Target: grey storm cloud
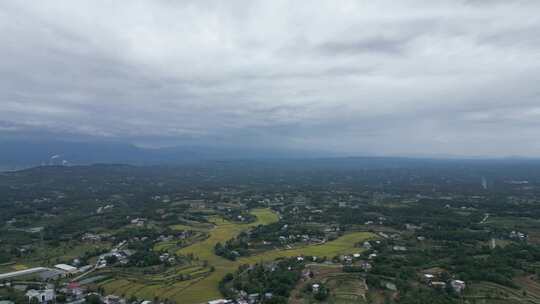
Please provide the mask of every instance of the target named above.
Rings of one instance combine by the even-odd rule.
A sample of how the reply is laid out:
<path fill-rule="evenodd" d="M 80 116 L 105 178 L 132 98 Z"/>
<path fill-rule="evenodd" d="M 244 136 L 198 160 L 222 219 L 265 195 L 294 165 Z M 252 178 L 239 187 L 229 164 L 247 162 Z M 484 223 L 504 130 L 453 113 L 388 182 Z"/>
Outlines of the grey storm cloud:
<path fill-rule="evenodd" d="M 324 149 L 345 154 L 410 155 L 540 155 L 540 143 L 536 140 L 540 127 L 540 35 L 540 1 L 467 1 L 463 0 L 343 1 L 67 1 L 1 1 L 0 9 L 0 136 L 24 136 L 34 134 L 115 139 L 149 145 L 166 143 L 175 144 L 188 140 L 206 142 L 217 140 L 247 146 L 258 145 L 292 148 Z"/>

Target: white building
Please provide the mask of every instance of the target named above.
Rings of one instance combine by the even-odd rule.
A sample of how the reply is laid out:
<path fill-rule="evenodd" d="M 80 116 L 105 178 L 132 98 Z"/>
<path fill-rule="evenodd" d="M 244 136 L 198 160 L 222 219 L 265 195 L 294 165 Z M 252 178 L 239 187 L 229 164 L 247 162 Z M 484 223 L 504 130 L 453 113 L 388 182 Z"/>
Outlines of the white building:
<path fill-rule="evenodd" d="M 126 302 L 125 300 L 118 296 L 114 295 L 107 295 L 103 300 L 105 304 L 125 304 Z"/>
<path fill-rule="evenodd" d="M 452 280 L 450 284 L 456 293 L 461 293 L 465 289 L 466 285 L 464 281 L 458 280 Z"/>
<path fill-rule="evenodd" d="M 53 302 L 55 298 L 55 293 L 53 289 L 37 290 L 31 289 L 26 292 L 26 296 L 30 302 L 33 298 L 37 299 L 39 303 L 46 303 Z"/>
<path fill-rule="evenodd" d="M 64 264 L 58 264 L 54 266 L 57 269 L 61 270 L 67 274 L 73 274 L 78 272 L 78 268 L 75 267 L 70 265 Z"/>
<path fill-rule="evenodd" d="M 393 246 L 393 250 L 396 251 L 407 251 L 407 248 L 404 246 L 399 246 L 395 245 L 397 246 Z"/>
<path fill-rule="evenodd" d="M 136 218 L 132 220 L 131 219 L 131 224 L 138 226 L 143 226 L 145 224 L 146 220 L 145 218 Z"/>
<path fill-rule="evenodd" d="M 226 304 L 231 302 L 231 301 L 223 299 L 218 299 L 216 300 L 208 301 L 208 304 Z"/>

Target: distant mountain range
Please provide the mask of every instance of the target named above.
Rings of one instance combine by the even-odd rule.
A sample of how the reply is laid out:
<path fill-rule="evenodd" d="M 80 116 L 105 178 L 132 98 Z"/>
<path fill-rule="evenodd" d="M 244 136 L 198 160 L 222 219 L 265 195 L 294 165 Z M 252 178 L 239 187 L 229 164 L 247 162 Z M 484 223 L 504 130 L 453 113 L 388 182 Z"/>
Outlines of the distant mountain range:
<path fill-rule="evenodd" d="M 254 160 L 259 165 L 271 167 L 284 166 L 290 168 L 300 168 L 316 166 L 322 168 L 392 168 L 436 166 L 466 166 L 472 163 L 482 163 L 495 161 L 497 163 L 540 163 L 540 159 L 529 159 L 517 157 L 501 158 L 490 158 L 472 157 L 468 158 L 448 157 L 376 157 L 372 156 L 354 157 L 341 157 L 329 153 L 308 151 L 270 149 L 266 148 L 209 146 L 182 146 L 152 149 L 138 147 L 128 143 L 90 141 L 84 142 L 54 141 L 25 141 L 0 141 L 0 171 L 16 170 L 39 166 L 54 165 L 68 165 L 113 164 L 142 165 L 177 165 L 239 160 L 235 165 L 253 165 Z"/>
<path fill-rule="evenodd" d="M 14 170 L 43 165 L 83 165 L 101 163 L 111 163 L 139 165 L 174 164 L 182 164 L 212 160 L 261 159 L 306 158 L 328 156 L 321 153 L 312 152 L 257 148 L 204 146 L 184 146 L 161 148 L 142 148 L 131 144 L 114 142 L 78 142 L 56 141 L 12 141 L 0 141 L 0 170 Z"/>

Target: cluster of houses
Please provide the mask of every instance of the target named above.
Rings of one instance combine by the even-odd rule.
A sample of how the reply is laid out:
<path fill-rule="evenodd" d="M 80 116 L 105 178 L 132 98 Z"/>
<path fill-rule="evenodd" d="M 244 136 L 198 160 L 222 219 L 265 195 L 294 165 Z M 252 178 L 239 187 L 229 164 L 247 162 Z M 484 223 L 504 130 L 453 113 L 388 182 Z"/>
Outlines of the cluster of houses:
<path fill-rule="evenodd" d="M 56 298 L 56 294 L 54 288 L 46 288 L 41 290 L 31 289 L 26 292 L 26 296 L 30 302 L 33 300 L 38 302 L 39 303 L 52 303 L 54 302 Z"/>
<path fill-rule="evenodd" d="M 423 276 L 424 281 L 430 286 L 434 288 L 442 289 L 446 289 L 447 287 L 451 287 L 453 291 L 459 294 L 460 294 L 464 291 L 466 287 L 466 283 L 462 280 L 452 279 L 447 282 L 439 279 L 439 278 L 436 274 L 424 273 Z"/>
<path fill-rule="evenodd" d="M 45 288 L 39 289 L 30 289 L 26 291 L 26 296 L 29 302 L 34 301 L 38 303 L 54 303 L 57 297 L 57 294 L 53 284 L 48 284 Z M 87 294 L 87 290 L 78 283 L 72 282 L 61 288 L 58 291 L 65 295 L 67 300 L 71 301 L 75 301 L 83 299 Z"/>
<path fill-rule="evenodd" d="M 207 304 L 253 304 L 260 303 L 264 300 L 268 300 L 272 298 L 273 294 L 272 293 L 268 293 L 260 294 L 258 293 L 248 294 L 244 292 L 241 292 L 238 298 L 234 300 L 228 299 L 219 299 L 208 301 Z"/>
<path fill-rule="evenodd" d="M 84 303 L 84 298 L 91 295 L 98 297 L 102 303 L 107 304 L 153 304 L 154 302 L 147 300 L 142 300 L 133 302 L 129 302 L 125 299 L 119 296 L 113 295 L 102 296 L 96 293 L 88 291 L 78 283 L 73 282 L 58 290 L 66 296 L 67 303 Z M 46 288 L 38 290 L 34 289 L 31 289 L 26 292 L 26 296 L 29 302 L 34 301 L 41 304 L 46 304 L 55 303 L 57 298 L 57 294 L 55 291 L 54 286 L 47 286 Z"/>
<path fill-rule="evenodd" d="M 323 244 L 327 241 L 324 237 L 323 239 L 317 237 L 308 235 L 306 234 L 301 235 L 296 235 L 279 236 L 279 242 L 282 244 L 301 242 L 311 244 Z M 271 243 L 272 242 L 268 242 L 264 241 L 267 243 Z"/>
<path fill-rule="evenodd" d="M 144 226 L 147 221 L 147 219 L 143 218 L 135 218 L 130 221 L 131 224 L 134 225 L 138 227 L 140 227 Z"/>
<path fill-rule="evenodd" d="M 279 236 L 278 239 L 281 244 L 288 244 L 292 243 L 301 242 L 311 244 L 323 244 L 327 242 L 329 236 L 328 235 L 335 232 L 334 228 L 328 228 L 324 231 L 326 236 L 327 237 L 323 237 L 305 234 L 286 234 L 285 232 L 289 229 L 289 225 L 286 224 L 281 227 L 281 231 L 284 231 L 283 235 Z M 271 241 L 265 241 L 265 244 L 271 244 Z"/>
<path fill-rule="evenodd" d="M 154 241 L 159 242 L 166 242 L 171 241 L 177 239 L 183 240 L 189 238 L 192 234 L 193 236 L 193 231 L 189 230 L 183 230 L 174 234 L 166 235 L 161 235 Z"/>
<path fill-rule="evenodd" d="M 386 220 L 386 218 L 384 217 L 378 217 L 377 220 L 373 221 L 375 220 L 369 220 L 365 222 L 364 223 L 364 224 L 369 226 L 370 225 L 374 225 L 378 224 L 379 225 L 383 225 Z"/>
<path fill-rule="evenodd" d="M 85 242 L 89 242 L 93 243 L 108 240 L 113 241 L 116 239 L 111 234 L 105 233 L 98 234 L 87 232 L 81 236 L 81 240 Z M 169 241 L 176 239 L 185 239 L 189 237 L 192 233 L 191 231 L 184 230 L 186 231 L 180 231 L 173 235 L 161 235 L 155 239 L 156 242 L 160 242 Z M 136 218 L 131 220 L 131 224 L 139 227 L 144 226 L 148 219 L 142 218 Z M 128 240 L 130 242 L 134 242 L 145 241 L 149 239 L 146 235 L 141 237 L 134 237 Z"/>
<path fill-rule="evenodd" d="M 511 231 L 509 235 L 509 238 L 512 239 L 516 239 L 521 241 L 525 241 L 527 239 L 527 235 L 524 233 L 517 231 Z"/>
<path fill-rule="evenodd" d="M 122 250 L 116 249 L 114 249 L 110 252 L 106 253 L 99 256 L 96 266 L 98 269 L 103 268 L 105 268 L 108 264 L 108 260 L 110 260 L 110 257 L 115 257 L 116 261 L 121 264 L 125 265 L 129 263 L 129 258 L 134 252 L 130 250 L 126 249 Z"/>
<path fill-rule="evenodd" d="M 26 296 L 30 303 L 33 299 L 39 303 L 53 303 L 57 296 L 54 286 L 50 285 L 45 288 L 39 290 L 31 289 L 26 292 Z M 67 300 L 71 301 L 75 301 L 83 299 L 87 294 L 87 290 L 78 283 L 73 282 L 58 290 L 65 295 Z"/>
<path fill-rule="evenodd" d="M 137 301 L 133 302 L 129 302 L 123 298 L 119 296 L 114 295 L 100 296 L 96 294 L 94 294 L 100 297 L 101 301 L 105 304 L 151 304 L 156 303 L 148 300 Z"/>
<path fill-rule="evenodd" d="M 164 253 L 160 255 L 159 258 L 161 262 L 166 262 L 171 263 L 171 264 L 176 262 L 176 258 L 168 253 Z"/>
<path fill-rule="evenodd" d="M 87 242 L 99 242 L 108 239 L 113 235 L 106 233 L 97 234 L 88 232 L 82 235 L 81 240 Z"/>

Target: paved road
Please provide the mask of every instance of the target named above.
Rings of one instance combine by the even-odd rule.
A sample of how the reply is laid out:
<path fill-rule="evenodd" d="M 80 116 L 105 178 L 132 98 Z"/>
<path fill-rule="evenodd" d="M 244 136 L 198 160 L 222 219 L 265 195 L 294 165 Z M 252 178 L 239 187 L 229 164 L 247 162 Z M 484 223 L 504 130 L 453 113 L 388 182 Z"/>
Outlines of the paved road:
<path fill-rule="evenodd" d="M 490 215 L 488 214 L 490 213 L 486 213 L 484 217 L 480 223 L 478 224 L 484 224 L 488 219 Z"/>

